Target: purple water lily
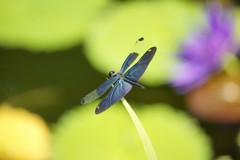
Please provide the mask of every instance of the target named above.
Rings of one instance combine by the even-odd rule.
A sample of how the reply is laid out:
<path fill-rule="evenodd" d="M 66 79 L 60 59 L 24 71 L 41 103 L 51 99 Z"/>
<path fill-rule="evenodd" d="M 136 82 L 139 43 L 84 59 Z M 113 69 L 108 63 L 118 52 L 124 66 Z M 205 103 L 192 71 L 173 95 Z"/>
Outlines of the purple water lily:
<path fill-rule="evenodd" d="M 180 52 L 176 54 L 180 58 L 180 62 L 174 69 L 174 75 L 171 82 L 172 86 L 176 87 L 180 92 L 184 93 L 204 83 L 208 78 L 212 74 L 220 70 L 222 65 L 223 60 L 226 54 L 232 53 L 234 49 L 233 32 L 233 22 L 227 10 L 223 8 L 217 4 L 211 4 L 207 9 L 207 14 L 208 26 L 203 30 L 197 33 L 193 34 L 190 40 L 183 43 Z"/>

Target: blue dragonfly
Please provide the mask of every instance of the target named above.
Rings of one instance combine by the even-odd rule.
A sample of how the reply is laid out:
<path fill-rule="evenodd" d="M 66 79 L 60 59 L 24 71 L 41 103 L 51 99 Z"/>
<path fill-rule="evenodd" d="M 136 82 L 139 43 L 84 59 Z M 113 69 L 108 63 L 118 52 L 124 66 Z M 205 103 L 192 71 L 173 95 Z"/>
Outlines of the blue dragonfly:
<path fill-rule="evenodd" d="M 109 76 L 110 78 L 99 86 L 99 87 L 88 94 L 81 100 L 81 104 L 85 104 L 90 102 L 98 98 L 104 94 L 112 85 L 113 87 L 111 90 L 104 99 L 100 102 L 96 108 L 95 113 L 97 114 L 101 113 L 117 102 L 122 98 L 132 89 L 132 85 L 145 89 L 143 88 L 145 87 L 138 83 L 139 78 L 142 76 L 148 66 L 150 62 L 154 56 L 157 49 L 156 47 L 151 47 L 151 48 L 147 50 L 143 56 L 139 59 L 139 61 L 128 70 L 127 70 L 129 67 L 138 56 L 138 53 L 134 52 L 130 53 L 129 55 L 124 62 L 122 66 L 120 71 L 116 73 L 117 72 L 111 71 L 109 72 Z M 140 41 L 144 39 L 140 38 L 139 41 Z"/>

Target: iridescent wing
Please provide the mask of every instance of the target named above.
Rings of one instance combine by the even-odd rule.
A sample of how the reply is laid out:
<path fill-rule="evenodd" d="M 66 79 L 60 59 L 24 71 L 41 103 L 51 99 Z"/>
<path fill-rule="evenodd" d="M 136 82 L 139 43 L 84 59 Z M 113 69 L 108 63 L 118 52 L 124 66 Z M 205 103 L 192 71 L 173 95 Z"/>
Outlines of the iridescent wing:
<path fill-rule="evenodd" d="M 90 102 L 98 98 L 104 94 L 118 79 L 117 75 L 116 77 L 115 75 L 114 77 L 109 79 L 99 86 L 99 87 L 88 94 L 81 100 L 81 104 L 85 104 Z"/>
<path fill-rule="evenodd" d="M 134 82 L 137 82 L 142 75 L 144 73 L 150 62 L 154 56 L 157 49 L 156 47 L 151 47 L 153 48 L 148 49 L 145 53 L 139 60 L 136 64 L 131 67 L 124 75 L 126 78 Z"/>
<path fill-rule="evenodd" d="M 142 37 L 138 39 L 135 44 L 134 47 L 135 48 L 133 52 L 129 54 L 129 55 L 124 62 L 119 73 L 122 74 L 127 70 L 127 69 L 133 62 L 138 56 L 137 49 L 139 49 L 139 45 L 141 45 L 143 44 L 139 42 L 143 42 L 144 38 Z"/>
<path fill-rule="evenodd" d="M 121 79 L 115 84 L 115 86 L 113 88 L 104 99 L 100 102 L 95 111 L 96 114 L 98 114 L 104 111 L 110 107 L 112 105 L 118 101 L 123 97 L 132 89 L 132 85 L 125 81 Z"/>
<path fill-rule="evenodd" d="M 129 55 L 125 60 L 123 64 L 119 73 L 121 73 L 121 74 L 125 72 L 126 70 L 133 62 L 138 56 L 138 54 L 134 52 L 132 53 L 129 54 Z"/>

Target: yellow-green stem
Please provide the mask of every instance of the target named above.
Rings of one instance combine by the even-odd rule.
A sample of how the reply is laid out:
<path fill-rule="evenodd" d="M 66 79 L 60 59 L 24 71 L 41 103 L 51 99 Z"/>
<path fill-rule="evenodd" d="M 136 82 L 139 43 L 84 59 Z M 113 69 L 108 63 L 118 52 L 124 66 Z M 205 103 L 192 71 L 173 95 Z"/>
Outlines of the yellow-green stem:
<path fill-rule="evenodd" d="M 145 130 L 136 114 L 127 101 L 123 98 L 121 100 L 123 104 L 128 112 L 136 127 L 139 134 L 144 147 L 144 149 L 146 153 L 148 160 L 157 160 L 157 157 L 151 142 Z"/>

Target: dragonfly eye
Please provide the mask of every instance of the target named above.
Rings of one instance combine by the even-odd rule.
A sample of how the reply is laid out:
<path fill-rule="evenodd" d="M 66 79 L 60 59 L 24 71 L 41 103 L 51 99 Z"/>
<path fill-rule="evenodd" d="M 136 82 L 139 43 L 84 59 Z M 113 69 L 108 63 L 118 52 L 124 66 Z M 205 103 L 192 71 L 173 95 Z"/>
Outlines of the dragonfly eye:
<path fill-rule="evenodd" d="M 115 71 L 110 71 L 109 73 L 109 77 L 113 77 L 114 74 L 115 76 Z"/>

